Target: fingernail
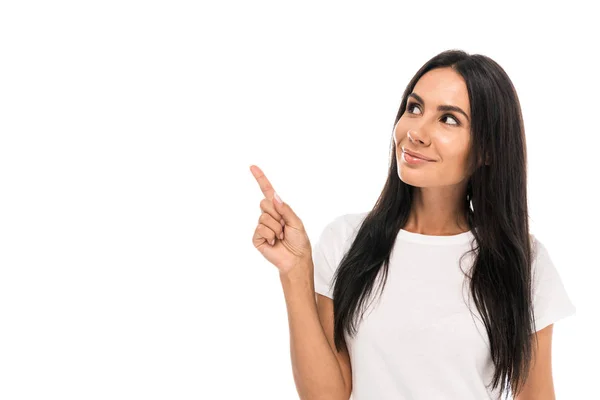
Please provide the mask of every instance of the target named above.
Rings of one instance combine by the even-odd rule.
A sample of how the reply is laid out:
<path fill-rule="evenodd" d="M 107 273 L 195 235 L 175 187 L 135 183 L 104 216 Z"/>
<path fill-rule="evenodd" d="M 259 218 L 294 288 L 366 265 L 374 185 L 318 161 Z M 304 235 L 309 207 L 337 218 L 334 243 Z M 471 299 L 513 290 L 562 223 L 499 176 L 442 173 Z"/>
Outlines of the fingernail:
<path fill-rule="evenodd" d="M 275 191 L 274 196 L 276 200 L 279 204 L 282 204 L 282 201 L 278 194 Z"/>
<path fill-rule="evenodd" d="M 280 219 L 280 223 L 283 227 L 285 225 L 285 221 L 282 219 L 284 218 Z M 262 209 L 261 210 L 262 212 Z"/>
<path fill-rule="evenodd" d="M 279 237 L 282 241 L 283 239 L 283 233 L 284 232 L 280 233 Z"/>
<path fill-rule="evenodd" d="M 275 241 L 275 240 L 274 238 L 271 242 L 271 245 L 274 245 Z"/>

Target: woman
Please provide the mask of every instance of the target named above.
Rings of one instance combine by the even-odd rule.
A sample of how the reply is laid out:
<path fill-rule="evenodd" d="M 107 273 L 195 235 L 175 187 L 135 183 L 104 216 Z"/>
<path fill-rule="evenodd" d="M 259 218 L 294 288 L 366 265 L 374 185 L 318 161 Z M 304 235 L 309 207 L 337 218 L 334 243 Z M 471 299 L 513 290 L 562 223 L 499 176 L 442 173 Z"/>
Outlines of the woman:
<path fill-rule="evenodd" d="M 551 365 L 552 323 L 576 312 L 545 246 L 529 232 L 526 171 L 526 144 L 520 104 L 515 90 L 505 71 L 489 57 L 448 50 L 429 60 L 407 85 L 394 125 L 388 178 L 375 206 L 367 212 L 337 216 L 326 226 L 314 247 L 310 244 L 301 221 L 286 203 L 279 203 L 270 183 L 256 166 L 250 167 L 266 197 L 261 202 L 262 213 L 252 241 L 258 250 L 279 269 L 288 309 L 294 377 L 300 398 L 362 399 L 498 399 L 510 393 L 518 400 L 554 398 Z"/>

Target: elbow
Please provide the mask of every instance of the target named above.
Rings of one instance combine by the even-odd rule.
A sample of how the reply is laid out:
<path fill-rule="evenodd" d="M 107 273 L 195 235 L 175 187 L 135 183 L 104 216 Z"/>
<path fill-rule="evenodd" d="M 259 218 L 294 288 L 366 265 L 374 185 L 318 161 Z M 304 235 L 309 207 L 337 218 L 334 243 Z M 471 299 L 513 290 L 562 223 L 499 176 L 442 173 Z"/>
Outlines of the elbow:
<path fill-rule="evenodd" d="M 314 396 L 304 396 L 300 397 L 300 400 L 349 400 L 351 395 L 346 393 L 341 394 L 337 393 L 339 394 L 321 394 Z"/>

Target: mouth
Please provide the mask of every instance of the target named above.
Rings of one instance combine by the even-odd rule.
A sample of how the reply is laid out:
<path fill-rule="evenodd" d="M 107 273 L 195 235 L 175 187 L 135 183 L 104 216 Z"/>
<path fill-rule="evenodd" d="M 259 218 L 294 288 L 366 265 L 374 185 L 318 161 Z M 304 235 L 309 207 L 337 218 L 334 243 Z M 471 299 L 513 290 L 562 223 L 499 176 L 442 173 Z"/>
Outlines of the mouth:
<path fill-rule="evenodd" d="M 410 150 L 404 147 L 402 147 L 402 152 L 406 153 L 412 157 L 422 159 L 428 161 L 436 161 L 426 156 L 415 151 Z"/>
<path fill-rule="evenodd" d="M 407 163 L 413 165 L 418 165 L 427 163 L 432 162 L 434 162 L 434 160 L 429 160 L 412 155 L 408 152 L 404 151 L 402 151 L 402 159 Z"/>

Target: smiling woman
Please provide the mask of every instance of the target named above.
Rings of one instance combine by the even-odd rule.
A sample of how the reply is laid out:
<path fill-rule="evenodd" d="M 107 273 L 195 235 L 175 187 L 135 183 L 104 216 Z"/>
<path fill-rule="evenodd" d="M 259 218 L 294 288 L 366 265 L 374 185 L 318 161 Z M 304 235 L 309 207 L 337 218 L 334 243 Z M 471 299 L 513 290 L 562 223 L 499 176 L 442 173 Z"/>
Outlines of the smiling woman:
<path fill-rule="evenodd" d="M 313 250 L 315 292 L 322 310 L 335 310 L 330 317 L 321 314 L 322 325 L 331 328 L 331 345 L 352 391 L 352 400 L 413 398 L 498 399 L 511 393 L 521 400 L 553 397 L 553 385 L 550 370 L 550 342 L 553 323 L 576 312 L 546 248 L 529 230 L 528 223 L 525 132 L 517 93 L 505 71 L 489 57 L 448 50 L 429 60 L 408 83 L 393 126 L 390 163 L 387 180 L 373 209 L 362 213 L 339 215 L 326 226 Z M 372 293 L 376 282 L 379 296 Z"/>

